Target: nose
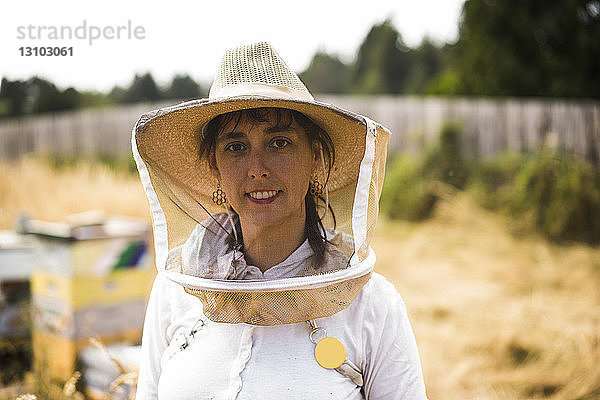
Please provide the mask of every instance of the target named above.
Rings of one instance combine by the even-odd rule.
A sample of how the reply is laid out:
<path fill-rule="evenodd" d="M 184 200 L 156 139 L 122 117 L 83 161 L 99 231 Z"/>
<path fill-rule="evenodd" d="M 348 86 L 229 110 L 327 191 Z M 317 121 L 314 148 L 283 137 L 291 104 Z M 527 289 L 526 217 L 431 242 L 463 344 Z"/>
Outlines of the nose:
<path fill-rule="evenodd" d="M 253 179 L 259 178 L 259 177 L 263 178 L 267 178 L 270 176 L 270 172 L 265 164 L 264 155 L 262 152 L 253 152 L 250 156 L 250 163 L 248 171 L 248 176 Z"/>

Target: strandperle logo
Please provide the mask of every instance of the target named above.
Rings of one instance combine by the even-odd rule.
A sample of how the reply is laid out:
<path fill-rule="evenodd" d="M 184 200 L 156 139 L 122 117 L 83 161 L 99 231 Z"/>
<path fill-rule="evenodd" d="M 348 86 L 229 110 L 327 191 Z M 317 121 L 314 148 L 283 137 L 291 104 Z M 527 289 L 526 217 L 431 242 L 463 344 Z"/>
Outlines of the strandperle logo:
<path fill-rule="evenodd" d="M 85 40 L 91 46 L 95 41 L 102 40 L 143 40 L 146 36 L 146 32 L 144 27 L 139 25 L 134 25 L 131 20 L 127 20 L 127 23 L 122 25 L 107 25 L 101 26 L 88 24 L 85 18 L 81 24 L 76 26 L 64 25 L 59 26 L 51 25 L 21 25 L 16 28 L 18 40 Z"/>

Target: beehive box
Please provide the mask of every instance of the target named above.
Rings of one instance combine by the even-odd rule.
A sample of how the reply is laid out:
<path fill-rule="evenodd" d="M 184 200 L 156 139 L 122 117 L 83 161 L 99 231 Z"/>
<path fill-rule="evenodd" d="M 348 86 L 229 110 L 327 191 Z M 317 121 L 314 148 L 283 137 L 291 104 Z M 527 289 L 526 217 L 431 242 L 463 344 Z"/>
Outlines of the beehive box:
<path fill-rule="evenodd" d="M 117 270 L 148 266 L 149 262 L 148 241 L 146 237 L 120 237 L 77 241 L 52 238 L 40 238 L 36 251 L 36 269 L 61 276 L 72 277 L 105 276 Z"/>
<path fill-rule="evenodd" d="M 152 259 L 149 254 L 149 228 L 138 221 L 125 219 L 111 218 L 112 225 L 87 227 L 80 227 L 75 230 L 67 231 L 68 235 L 51 235 L 59 230 L 38 223 L 39 244 L 36 250 L 36 267 L 31 278 L 34 367 L 47 379 L 66 380 L 74 373 L 79 350 L 89 344 L 89 337 L 96 337 L 106 344 L 118 341 L 137 342 L 141 337 L 145 308 L 156 270 L 150 266 Z"/>
<path fill-rule="evenodd" d="M 77 339 L 93 336 L 115 334 L 122 330 L 128 331 L 136 328 L 141 332 L 147 299 L 155 273 L 153 269 L 145 268 L 118 271 L 104 277 L 80 277 L 70 278 L 37 271 L 32 275 L 32 309 L 34 326 L 36 330 L 73 339 Z"/>
<path fill-rule="evenodd" d="M 34 329 L 33 340 L 34 364 L 36 368 L 43 367 L 46 374 L 57 379 L 67 379 L 74 371 L 77 353 L 83 346 L 88 345 L 90 337 L 97 337 L 104 343 L 126 340 L 130 343 L 135 343 L 140 339 L 147 300 L 155 273 L 153 268 L 134 268 L 117 271 L 104 277 L 65 277 L 41 271 L 34 271 L 32 278 L 32 313 Z"/>
<path fill-rule="evenodd" d="M 86 308 L 126 303 L 133 300 L 144 299 L 148 296 L 155 273 L 154 269 L 147 267 L 143 268 L 135 268 L 121 269 L 104 276 L 78 276 L 72 277 L 59 275 L 41 270 L 34 271 L 31 281 L 31 290 L 34 297 L 60 302 L 65 304 L 74 311 Z"/>

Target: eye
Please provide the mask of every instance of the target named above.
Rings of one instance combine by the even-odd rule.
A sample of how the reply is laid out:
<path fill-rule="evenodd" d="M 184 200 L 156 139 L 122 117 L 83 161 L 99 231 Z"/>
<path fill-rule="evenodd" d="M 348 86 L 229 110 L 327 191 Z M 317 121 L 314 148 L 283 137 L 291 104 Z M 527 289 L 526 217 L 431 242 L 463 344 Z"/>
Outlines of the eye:
<path fill-rule="evenodd" d="M 273 147 L 277 149 L 281 149 L 285 147 L 291 143 L 292 142 L 288 139 L 284 138 L 276 138 L 272 140 L 271 145 Z"/>
<path fill-rule="evenodd" d="M 225 151 L 236 153 L 244 151 L 246 148 L 246 147 L 243 143 L 239 142 L 229 143 L 225 148 Z"/>

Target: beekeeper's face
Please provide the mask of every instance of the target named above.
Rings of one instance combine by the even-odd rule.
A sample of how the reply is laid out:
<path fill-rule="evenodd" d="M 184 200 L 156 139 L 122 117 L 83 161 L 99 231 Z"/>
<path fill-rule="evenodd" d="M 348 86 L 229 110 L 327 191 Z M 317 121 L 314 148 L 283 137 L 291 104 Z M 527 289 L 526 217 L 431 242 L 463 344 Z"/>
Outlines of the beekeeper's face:
<path fill-rule="evenodd" d="M 256 121 L 243 114 L 241 118 L 232 119 L 220 129 L 216 140 L 215 157 L 215 174 L 227 197 L 227 201 L 239 215 L 242 228 L 251 228 L 248 224 L 258 229 L 273 225 L 305 223 L 305 199 L 312 174 L 320 161 L 317 147 L 311 143 L 303 128 L 290 115 L 278 122 L 275 111 L 268 111 L 264 116 L 263 121 Z"/>

